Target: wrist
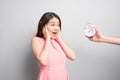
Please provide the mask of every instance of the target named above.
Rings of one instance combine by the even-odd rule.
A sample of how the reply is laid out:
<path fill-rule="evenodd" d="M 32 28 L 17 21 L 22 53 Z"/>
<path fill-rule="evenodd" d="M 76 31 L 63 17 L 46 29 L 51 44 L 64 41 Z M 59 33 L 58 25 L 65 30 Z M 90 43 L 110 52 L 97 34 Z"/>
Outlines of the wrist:
<path fill-rule="evenodd" d="M 100 41 L 102 42 L 106 42 L 106 40 L 107 36 L 102 36 Z"/>
<path fill-rule="evenodd" d="M 50 38 L 46 37 L 48 38 L 45 38 L 46 43 L 47 42 L 50 42 Z"/>

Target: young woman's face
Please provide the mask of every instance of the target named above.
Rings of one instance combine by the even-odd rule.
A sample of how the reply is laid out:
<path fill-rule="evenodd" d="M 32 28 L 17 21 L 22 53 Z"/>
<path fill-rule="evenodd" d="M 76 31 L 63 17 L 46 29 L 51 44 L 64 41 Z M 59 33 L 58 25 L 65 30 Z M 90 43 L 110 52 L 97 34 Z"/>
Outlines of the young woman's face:
<path fill-rule="evenodd" d="M 52 39 L 55 39 L 60 31 L 60 25 L 59 27 L 60 24 L 58 19 L 54 17 L 54 18 L 51 19 L 46 26 L 47 26 L 48 31 Z"/>

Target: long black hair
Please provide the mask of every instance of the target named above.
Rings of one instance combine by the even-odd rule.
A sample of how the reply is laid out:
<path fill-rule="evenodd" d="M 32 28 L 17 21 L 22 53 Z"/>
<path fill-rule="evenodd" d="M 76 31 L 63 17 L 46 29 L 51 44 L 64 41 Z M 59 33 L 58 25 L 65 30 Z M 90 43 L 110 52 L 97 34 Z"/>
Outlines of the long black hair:
<path fill-rule="evenodd" d="M 43 15 L 39 21 L 38 26 L 37 32 L 36 36 L 39 37 L 43 37 L 43 33 L 42 32 L 43 28 L 49 21 L 51 19 L 54 17 L 56 17 L 59 21 L 59 25 L 61 30 L 61 21 L 59 17 L 56 13 L 51 12 L 47 12 L 44 14 Z"/>

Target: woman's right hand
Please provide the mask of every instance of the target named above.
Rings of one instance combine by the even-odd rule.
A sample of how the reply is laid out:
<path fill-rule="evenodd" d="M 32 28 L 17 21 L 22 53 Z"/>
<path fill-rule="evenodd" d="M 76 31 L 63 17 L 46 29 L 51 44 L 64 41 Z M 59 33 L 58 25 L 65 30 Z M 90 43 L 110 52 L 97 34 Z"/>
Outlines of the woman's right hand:
<path fill-rule="evenodd" d="M 44 28 L 43 26 L 43 31 L 42 31 L 45 39 L 50 39 L 50 35 L 48 30 L 46 25 Z"/>

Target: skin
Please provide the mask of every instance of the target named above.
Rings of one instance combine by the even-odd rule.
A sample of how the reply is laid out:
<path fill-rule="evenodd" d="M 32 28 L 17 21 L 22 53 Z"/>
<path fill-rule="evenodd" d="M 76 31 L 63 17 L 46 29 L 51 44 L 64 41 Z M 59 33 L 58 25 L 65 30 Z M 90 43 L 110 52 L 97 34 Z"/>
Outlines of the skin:
<path fill-rule="evenodd" d="M 52 39 L 56 41 L 61 47 L 65 53 L 66 57 L 71 60 L 74 60 L 75 59 L 75 55 L 73 50 L 68 47 L 66 43 L 63 43 L 65 42 L 61 39 L 60 32 L 59 20 L 58 19 L 54 17 L 55 18 L 53 18 L 44 26 L 43 31 L 42 31 L 44 36 L 45 42 L 44 46 L 42 47 L 41 43 L 40 45 L 39 37 L 33 37 L 32 42 L 32 47 L 34 54 L 41 65 L 42 64 L 44 66 L 48 65 L 47 64 L 50 53 L 49 50 L 50 52 L 50 40 Z"/>
<path fill-rule="evenodd" d="M 120 36 L 106 36 L 102 34 L 102 32 L 95 27 L 94 28 L 96 32 L 96 34 L 94 36 L 90 37 L 87 38 L 91 41 L 97 42 L 101 42 L 113 44 L 120 45 Z"/>

